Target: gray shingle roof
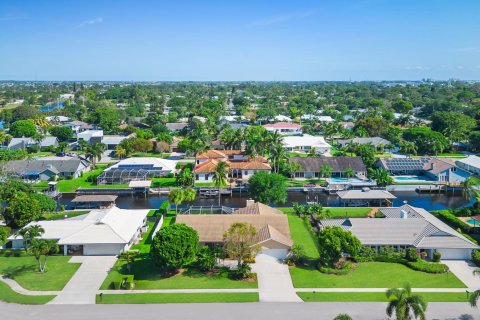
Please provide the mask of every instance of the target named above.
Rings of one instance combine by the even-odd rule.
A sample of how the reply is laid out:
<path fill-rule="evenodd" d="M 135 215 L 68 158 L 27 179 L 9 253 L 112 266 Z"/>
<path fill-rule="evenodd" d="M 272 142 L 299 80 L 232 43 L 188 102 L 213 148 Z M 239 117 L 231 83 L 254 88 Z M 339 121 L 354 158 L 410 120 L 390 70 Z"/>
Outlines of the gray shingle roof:
<path fill-rule="evenodd" d="M 357 138 L 342 140 L 338 140 L 339 144 L 359 143 L 360 144 L 369 144 L 369 143 L 376 147 L 380 145 L 386 145 L 391 144 L 391 142 L 385 139 L 380 137 L 375 137 L 365 138 L 355 137 Z"/>
<path fill-rule="evenodd" d="M 6 164 L 6 170 L 9 171 L 15 172 L 19 174 L 32 173 L 39 173 L 49 169 L 56 173 L 71 172 L 75 172 L 81 167 L 86 167 L 90 164 L 88 161 L 80 159 L 68 159 L 66 160 L 21 160 L 11 161 Z"/>
<path fill-rule="evenodd" d="M 321 167 L 324 165 L 328 165 L 333 168 L 333 172 L 342 172 L 348 169 L 352 169 L 357 172 L 366 172 L 367 170 L 365 165 L 360 157 L 351 157 L 341 156 L 339 157 L 294 157 L 290 158 L 290 160 L 299 164 L 302 169 L 298 171 L 313 172 L 319 172 Z"/>

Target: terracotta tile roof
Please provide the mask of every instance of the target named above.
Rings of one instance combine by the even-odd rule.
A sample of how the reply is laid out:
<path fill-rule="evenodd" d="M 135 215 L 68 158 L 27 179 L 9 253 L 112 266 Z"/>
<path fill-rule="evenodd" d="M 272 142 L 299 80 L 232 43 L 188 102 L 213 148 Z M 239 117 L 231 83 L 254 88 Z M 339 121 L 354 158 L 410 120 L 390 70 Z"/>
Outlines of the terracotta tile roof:
<path fill-rule="evenodd" d="M 198 159 L 216 159 L 227 158 L 228 155 L 239 155 L 243 153 L 241 150 L 209 150 L 202 153 L 196 155 L 197 160 Z"/>
<path fill-rule="evenodd" d="M 229 165 L 229 169 L 250 170 L 271 170 L 271 166 L 267 162 L 255 161 L 224 161 Z M 214 159 L 210 159 L 198 165 L 195 168 L 195 173 L 211 173 L 215 172 L 216 167 L 219 161 Z"/>
<path fill-rule="evenodd" d="M 301 126 L 297 124 L 290 123 L 284 122 L 276 122 L 278 123 L 269 124 L 265 124 L 264 127 L 266 128 L 291 129 L 301 129 Z"/>

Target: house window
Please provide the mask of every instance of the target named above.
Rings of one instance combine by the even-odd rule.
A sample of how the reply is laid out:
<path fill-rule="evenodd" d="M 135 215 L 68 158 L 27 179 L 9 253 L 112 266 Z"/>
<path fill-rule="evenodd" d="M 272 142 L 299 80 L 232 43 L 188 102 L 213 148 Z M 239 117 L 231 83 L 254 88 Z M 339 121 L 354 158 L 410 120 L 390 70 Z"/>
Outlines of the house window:
<path fill-rule="evenodd" d="M 199 175 L 197 174 L 195 179 L 198 180 L 199 180 Z"/>

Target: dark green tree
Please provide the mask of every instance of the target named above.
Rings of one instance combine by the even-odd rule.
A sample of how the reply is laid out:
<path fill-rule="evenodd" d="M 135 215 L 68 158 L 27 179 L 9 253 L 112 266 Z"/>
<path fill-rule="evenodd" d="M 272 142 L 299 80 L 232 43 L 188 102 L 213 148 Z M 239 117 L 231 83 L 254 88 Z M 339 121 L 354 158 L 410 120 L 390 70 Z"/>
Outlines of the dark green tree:
<path fill-rule="evenodd" d="M 282 175 L 274 173 L 270 173 L 265 171 L 261 171 L 254 174 L 248 181 L 249 191 L 255 201 L 261 202 L 266 204 L 275 203 L 285 203 L 287 196 L 287 191 L 286 178 Z"/>

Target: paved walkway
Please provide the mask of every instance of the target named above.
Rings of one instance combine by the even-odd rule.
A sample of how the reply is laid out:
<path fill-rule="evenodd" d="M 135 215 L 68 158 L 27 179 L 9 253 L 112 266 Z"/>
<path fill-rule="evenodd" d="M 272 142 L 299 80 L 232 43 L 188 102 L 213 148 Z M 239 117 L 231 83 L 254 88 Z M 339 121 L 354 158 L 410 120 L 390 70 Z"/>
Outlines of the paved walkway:
<path fill-rule="evenodd" d="M 478 268 L 472 261 L 460 260 L 442 260 L 441 262 L 447 265 L 452 273 L 456 275 L 467 287 L 472 288 L 480 288 L 480 274 L 474 275 L 473 272 L 474 270 L 478 270 Z"/>
<path fill-rule="evenodd" d="M 81 263 L 80 267 L 61 292 L 48 304 L 95 304 L 96 293 L 103 282 L 109 271 L 113 266 L 117 259 L 115 256 L 75 256 L 69 261 L 73 263 Z"/>
<path fill-rule="evenodd" d="M 259 295 L 260 302 L 303 302 L 296 294 L 287 265 L 282 263 L 275 258 L 264 254 L 258 254 L 255 259 L 256 262 L 253 266 L 252 271 L 257 272 Z"/>
<path fill-rule="evenodd" d="M 24 288 L 14 280 L 6 277 L 2 275 L 0 275 L 0 280 L 10 286 L 11 289 L 16 292 L 20 294 L 27 295 L 56 295 L 60 292 L 58 291 L 34 291 L 28 290 Z"/>

